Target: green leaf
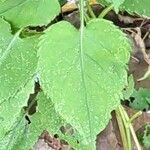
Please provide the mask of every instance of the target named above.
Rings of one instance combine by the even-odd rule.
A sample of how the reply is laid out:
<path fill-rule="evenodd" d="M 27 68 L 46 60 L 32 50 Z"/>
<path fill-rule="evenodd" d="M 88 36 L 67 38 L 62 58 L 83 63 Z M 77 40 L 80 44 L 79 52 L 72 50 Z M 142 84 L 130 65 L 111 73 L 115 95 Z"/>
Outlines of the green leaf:
<path fill-rule="evenodd" d="M 146 136 L 145 136 L 143 140 L 144 145 L 146 148 L 150 148 L 150 134 Z"/>
<path fill-rule="evenodd" d="M 150 122 L 146 125 L 145 129 L 143 139 L 144 146 L 147 148 L 150 148 Z"/>
<path fill-rule="evenodd" d="M 114 7 L 117 12 L 118 12 L 118 9 L 124 11 L 126 11 L 133 15 L 136 14 L 140 15 L 141 16 L 148 18 L 150 18 L 150 11 L 149 7 L 150 5 L 150 1 L 148 0 L 98 0 L 99 3 L 103 5 L 108 6 L 112 3 L 114 4 Z"/>
<path fill-rule="evenodd" d="M 29 93 L 34 92 L 34 82 L 33 82 L 30 80 L 14 97 L 9 100 L 5 101 L 6 102 L 2 103 L 0 107 L 1 111 L 0 115 L 3 120 L 1 120 L 0 137 L 0 141 L 1 149 L 5 150 L 5 149 L 9 150 L 10 149 L 12 150 L 12 148 L 18 141 L 19 137 L 25 132 L 25 125 L 27 124 L 27 120 L 26 122 L 23 109 L 23 107 L 27 105 L 27 101 L 29 96 Z"/>
<path fill-rule="evenodd" d="M 44 130 L 46 130 L 53 136 L 54 134 L 58 134 L 61 139 L 65 139 L 68 142 L 73 146 L 78 149 L 76 138 L 74 136 L 76 135 L 71 136 L 63 135 L 60 130 L 60 127 L 66 124 L 66 123 L 62 117 L 58 115 L 56 111 L 55 110 L 54 106 L 50 99 L 49 99 L 45 96 L 43 92 L 41 92 L 37 99 L 38 99 L 38 102 L 37 111 L 34 115 L 30 116 L 31 123 L 26 127 L 24 125 L 24 132 L 22 132 L 22 135 L 18 138 L 16 143 L 12 149 L 13 150 L 21 149 L 22 150 L 26 150 L 30 148 L 33 148 L 33 146 L 38 139 L 38 138 Z"/>
<path fill-rule="evenodd" d="M 66 2 L 67 4 L 67 0 L 59 0 L 60 5 L 63 6 Z"/>
<path fill-rule="evenodd" d="M 126 1 L 122 4 L 121 9 L 125 10 L 132 14 L 135 13 L 141 16 L 148 18 L 150 18 L 150 0 L 124 0 Z"/>
<path fill-rule="evenodd" d="M 127 39 L 123 33 L 114 26 L 111 22 L 101 19 L 94 19 L 88 23 L 87 27 L 84 28 L 83 41 L 83 50 L 82 55 L 80 49 L 80 32 L 67 22 L 61 22 L 51 26 L 50 28 L 45 31 L 45 35 L 41 36 L 40 48 L 38 52 L 39 60 L 38 68 L 40 74 L 42 87 L 44 91 L 53 101 L 56 109 L 65 120 L 79 131 L 81 141 L 85 144 L 92 142 L 89 148 L 92 149 L 95 143 L 96 135 L 105 128 L 110 118 L 110 112 L 120 104 L 120 98 L 122 98 L 122 90 L 127 83 L 126 64 L 129 59 L 129 50 L 131 49 Z"/>
<path fill-rule="evenodd" d="M 106 2 L 114 5 L 114 8 L 117 13 L 119 10 L 120 5 L 124 3 L 123 2 L 126 0 L 106 0 Z"/>
<path fill-rule="evenodd" d="M 4 18 L 12 23 L 15 27 L 19 28 L 27 26 L 41 26 L 49 23 L 59 14 L 60 10 L 59 2 L 56 0 L 29 0 L 19 0 L 11 1 L 13 0 L 8 0 L 6 1 L 0 1 L 0 16 L 4 16 Z"/>
<path fill-rule="evenodd" d="M 14 35 L 11 34 L 10 25 L 2 19 L 0 19 L 0 46 L 1 50 L 0 65 L 0 73 L 1 71 L 0 78 L 1 82 L 0 87 L 0 89 L 4 89 L 0 91 L 0 103 L 1 103 L 6 100 L 10 99 L 17 93 L 20 88 L 22 88 L 27 81 L 32 78 L 35 72 L 37 63 L 36 51 L 37 47 L 37 41 L 38 43 L 37 37 L 34 36 L 29 38 L 22 39 L 18 37 L 18 32 Z"/>
<path fill-rule="evenodd" d="M 37 64 L 37 58 L 36 54 L 37 46 L 36 48 L 37 42 L 37 37 L 39 36 L 35 36 L 28 38 L 23 39 L 19 38 L 19 33 L 21 32 L 18 32 L 14 35 L 11 34 L 10 25 L 2 19 L 0 19 L 0 46 L 1 50 L 0 61 L 0 82 L 1 80 L 0 89 L 0 111 L 1 109 L 0 118 L 1 127 L 0 130 L 0 138 L 2 138 L 10 129 L 12 125 L 16 122 L 17 118 L 19 115 L 22 107 L 23 107 L 27 100 L 29 93 L 31 90 L 33 86 L 31 81 L 36 70 Z M 27 84 L 29 84 L 27 89 L 25 91 L 24 87 L 25 88 Z"/>
<path fill-rule="evenodd" d="M 134 90 L 134 80 L 132 75 L 131 74 L 128 78 L 128 84 L 123 91 L 123 96 L 125 100 L 129 99 L 132 94 Z"/>
<path fill-rule="evenodd" d="M 9 132 L 7 133 L 3 139 L 1 139 L 0 144 L 2 144 L 2 149 L 8 149 L 15 150 L 17 149 L 26 150 L 32 147 L 38 139 L 38 138 L 42 132 L 46 129 L 50 131 L 55 134 L 55 133 L 60 132 L 59 129 L 64 122 L 57 114 L 54 109 L 53 105 L 50 100 L 45 97 L 43 93 L 42 92 L 38 98 L 38 110 L 34 115 L 30 117 L 31 123 L 29 124 L 25 121 L 24 114 L 22 113 L 20 113 L 20 117 L 18 114 L 18 118 L 16 122 L 17 123 L 12 124 L 12 127 L 11 127 Z M 26 92 L 25 88 L 24 91 L 25 92 Z M 17 94 L 20 95 L 22 94 Z"/>
<path fill-rule="evenodd" d="M 135 109 L 141 110 L 146 109 L 146 110 L 150 110 L 150 89 L 146 89 L 140 88 L 138 91 L 134 90 L 133 95 L 132 93 L 131 97 L 134 97 L 135 100 L 132 102 L 130 102 L 130 106 Z"/>

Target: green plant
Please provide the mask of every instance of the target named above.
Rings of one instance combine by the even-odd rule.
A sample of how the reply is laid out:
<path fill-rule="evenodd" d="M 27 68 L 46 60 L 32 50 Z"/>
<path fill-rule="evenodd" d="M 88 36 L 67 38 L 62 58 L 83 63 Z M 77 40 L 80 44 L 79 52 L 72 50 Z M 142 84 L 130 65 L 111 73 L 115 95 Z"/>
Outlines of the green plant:
<path fill-rule="evenodd" d="M 130 106 L 134 108 L 134 109 L 141 110 L 150 110 L 150 94 L 149 96 L 150 90 L 149 89 L 145 89 L 141 88 L 137 91 L 135 89 L 132 95 L 131 95 L 134 100 L 133 102 L 130 102 Z"/>
<path fill-rule="evenodd" d="M 144 133 L 143 140 L 144 145 L 146 148 L 150 148 L 150 123 L 146 125 Z"/>
<path fill-rule="evenodd" d="M 135 1 L 127 0 L 96 0 L 99 2 L 104 5 L 108 6 L 112 4 L 114 5 L 114 8 L 117 13 L 119 10 L 122 11 L 126 11 L 130 13 L 131 14 L 135 14 L 146 17 L 146 18 L 150 18 L 150 9 L 149 11 L 150 1 L 148 0 L 142 0 L 144 1 L 138 0 L 133 0 Z"/>
<path fill-rule="evenodd" d="M 46 129 L 52 134 L 58 134 L 61 139 L 65 139 L 74 149 L 91 150 L 95 149 L 95 143 L 96 135 L 106 127 L 111 117 L 110 112 L 115 109 L 120 105 L 120 101 L 123 97 L 122 89 L 127 85 L 127 63 L 129 60 L 131 48 L 129 40 L 123 32 L 111 22 L 104 19 L 92 19 L 84 24 L 85 9 L 84 4 L 84 0 L 80 0 L 80 6 L 79 4 L 81 25 L 80 30 L 78 30 L 69 23 L 65 21 L 61 21 L 52 25 L 42 32 L 28 36 L 22 37 L 21 35 L 25 28 L 29 26 L 45 26 L 53 20 L 60 12 L 60 7 L 57 0 L 44 0 L 46 1 L 36 0 L 27 1 L 21 0 L 4 0 L 0 2 L 0 55 L 0 79 L 1 81 L 0 88 L 0 120 L 1 125 L 0 132 L 0 149 L 25 150 L 32 147 L 42 131 Z M 34 90 L 34 85 L 35 79 L 38 79 L 43 92 L 38 92 L 38 97 L 34 99 L 27 107 L 28 98 L 31 93 L 37 94 Z M 73 135 L 64 134 L 60 131 L 60 127 L 64 126 L 69 123 L 74 130 Z M 29 115 L 29 110 L 37 101 L 37 110 L 34 115 Z M 114 4 L 118 10 L 120 2 L 116 0 Z M 26 120 L 27 117 L 31 123 Z"/>

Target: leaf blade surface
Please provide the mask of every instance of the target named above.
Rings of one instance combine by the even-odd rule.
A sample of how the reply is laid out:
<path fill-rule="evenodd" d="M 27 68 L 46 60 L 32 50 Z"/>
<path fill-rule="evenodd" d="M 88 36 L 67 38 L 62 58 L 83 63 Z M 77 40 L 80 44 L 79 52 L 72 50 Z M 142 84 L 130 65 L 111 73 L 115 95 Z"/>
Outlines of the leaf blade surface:
<path fill-rule="evenodd" d="M 0 16 L 2 16 L 7 20 L 11 22 L 15 28 L 19 28 L 27 26 L 38 26 L 47 25 L 51 21 L 58 15 L 60 11 L 60 7 L 58 1 L 56 0 L 16 0 L 14 1 L 10 0 L 6 0 L 8 1 L 0 2 Z"/>
<path fill-rule="evenodd" d="M 87 143 L 90 141 L 94 141 L 99 131 L 104 129 L 110 118 L 110 112 L 118 106 L 120 102 L 120 98 L 122 97 L 121 90 L 125 86 L 126 82 L 126 63 L 128 62 L 129 56 L 130 45 L 124 34 L 120 31 L 111 23 L 109 21 L 96 19 L 90 22 L 84 30 L 83 41 L 83 55 L 82 57 L 84 65 L 84 69 L 81 69 L 81 65 L 80 44 L 80 35 L 78 30 L 77 30 L 67 22 L 62 22 L 58 23 L 54 26 L 50 27 L 41 38 L 40 47 L 38 52 L 39 58 L 39 62 L 38 66 L 40 73 L 42 87 L 45 93 L 50 97 L 51 97 L 56 109 L 65 119 L 69 123 L 78 130 L 80 134 L 82 143 Z M 82 75 L 85 79 L 85 85 L 83 84 L 83 80 Z M 111 40 L 107 39 L 107 34 Z M 118 42 L 115 42 L 117 38 Z"/>

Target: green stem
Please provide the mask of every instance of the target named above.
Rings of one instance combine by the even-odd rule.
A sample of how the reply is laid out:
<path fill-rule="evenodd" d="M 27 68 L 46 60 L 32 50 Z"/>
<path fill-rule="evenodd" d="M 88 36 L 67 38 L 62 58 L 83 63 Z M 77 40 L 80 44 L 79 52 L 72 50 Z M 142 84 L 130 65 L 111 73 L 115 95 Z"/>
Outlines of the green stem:
<path fill-rule="evenodd" d="M 80 7 L 79 5 L 80 11 L 80 20 L 81 24 L 80 29 L 80 34 L 82 35 L 84 27 L 84 0 L 80 0 Z M 81 35 L 80 37 L 82 37 Z M 81 39 L 82 41 L 82 38 Z"/>
<path fill-rule="evenodd" d="M 118 109 L 115 110 L 116 114 L 116 118 L 118 123 L 118 125 L 120 132 L 121 137 L 124 150 L 128 150 L 128 143 L 126 135 L 126 133 L 123 121 Z"/>
<path fill-rule="evenodd" d="M 85 19 L 85 21 L 86 23 L 92 19 L 85 13 L 84 15 Z"/>
<path fill-rule="evenodd" d="M 87 101 L 87 97 L 86 93 L 87 95 L 86 88 L 85 77 L 84 72 L 83 74 L 85 68 L 83 67 L 85 67 L 84 64 L 84 55 L 85 55 L 83 50 L 84 48 L 83 49 L 84 45 L 83 47 L 84 43 L 83 39 L 84 35 L 84 4 L 85 0 L 80 0 L 80 23 L 81 21 L 80 30 L 80 42 L 79 40 L 80 44 L 79 49 L 80 62 L 81 74 L 81 78 L 83 85 L 83 89 L 85 93 L 86 101 L 86 105 L 87 109 L 89 106 L 88 99 Z M 92 127 L 90 114 L 90 110 L 88 108 L 87 111 L 88 121 L 89 127 L 90 137 L 88 137 L 92 139 L 92 135 L 93 135 L 91 127 Z M 91 143 L 89 143 L 91 147 L 91 149 L 95 149 L 95 144 L 92 143 L 92 140 Z"/>
<path fill-rule="evenodd" d="M 122 106 L 120 106 L 123 112 L 127 119 L 127 123 L 126 123 L 128 126 L 133 137 L 135 143 L 137 147 L 137 150 L 141 150 L 141 147 L 138 140 L 132 125 L 130 122 L 130 120 L 127 113 L 126 112 Z"/>
<path fill-rule="evenodd" d="M 135 119 L 141 115 L 142 113 L 142 111 L 139 111 L 133 115 L 129 120 L 129 123 L 132 123 L 134 119 Z"/>
<path fill-rule="evenodd" d="M 123 110 L 121 104 L 119 107 L 119 111 L 124 123 L 124 126 L 126 131 L 126 135 L 128 143 L 128 150 L 131 150 L 132 148 L 131 141 L 131 137 L 129 127 L 127 121 L 128 123 L 127 117 Z"/>
<path fill-rule="evenodd" d="M 140 145 L 134 130 L 132 125 L 130 123 L 129 128 L 130 126 L 130 130 L 134 140 L 137 147 L 137 150 L 142 150 L 141 146 Z"/>
<path fill-rule="evenodd" d="M 131 135 L 130 132 L 128 125 L 125 125 L 127 129 L 127 135 L 128 145 L 128 149 L 131 150 L 132 150 Z"/>
<path fill-rule="evenodd" d="M 92 18 L 96 18 L 96 17 L 92 9 L 90 3 L 89 5 L 89 0 L 87 0 L 86 5 L 90 15 Z"/>
<path fill-rule="evenodd" d="M 104 16 L 108 14 L 109 11 L 113 9 L 114 5 L 113 7 L 113 4 L 112 4 L 106 8 L 102 11 L 98 17 L 100 18 L 104 18 Z"/>

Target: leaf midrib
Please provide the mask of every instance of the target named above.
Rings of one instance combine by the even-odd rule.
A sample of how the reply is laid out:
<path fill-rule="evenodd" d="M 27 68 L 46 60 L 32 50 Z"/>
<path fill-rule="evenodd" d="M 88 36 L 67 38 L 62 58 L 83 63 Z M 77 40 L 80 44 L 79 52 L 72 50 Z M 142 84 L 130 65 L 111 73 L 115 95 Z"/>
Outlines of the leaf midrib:
<path fill-rule="evenodd" d="M 21 28 L 14 36 L 11 40 L 3 54 L 1 58 L 0 59 L 0 66 L 2 64 L 7 57 L 10 52 L 11 49 L 13 45 L 16 41 L 20 34 L 22 30 Z"/>
<path fill-rule="evenodd" d="M 83 41 L 84 29 L 85 28 L 84 25 L 84 0 L 80 0 L 80 20 L 81 24 L 80 29 L 80 43 L 79 41 L 80 45 L 80 49 L 79 47 L 80 51 L 79 55 L 80 59 L 80 63 L 81 73 L 81 77 L 83 85 L 85 99 L 87 111 L 88 120 L 87 120 L 89 125 L 90 135 L 91 140 L 92 138 L 91 122 L 90 111 L 89 106 L 87 93 L 87 89 L 86 84 L 84 70 L 85 70 L 84 65 L 84 56 L 83 43 L 84 45 Z"/>

